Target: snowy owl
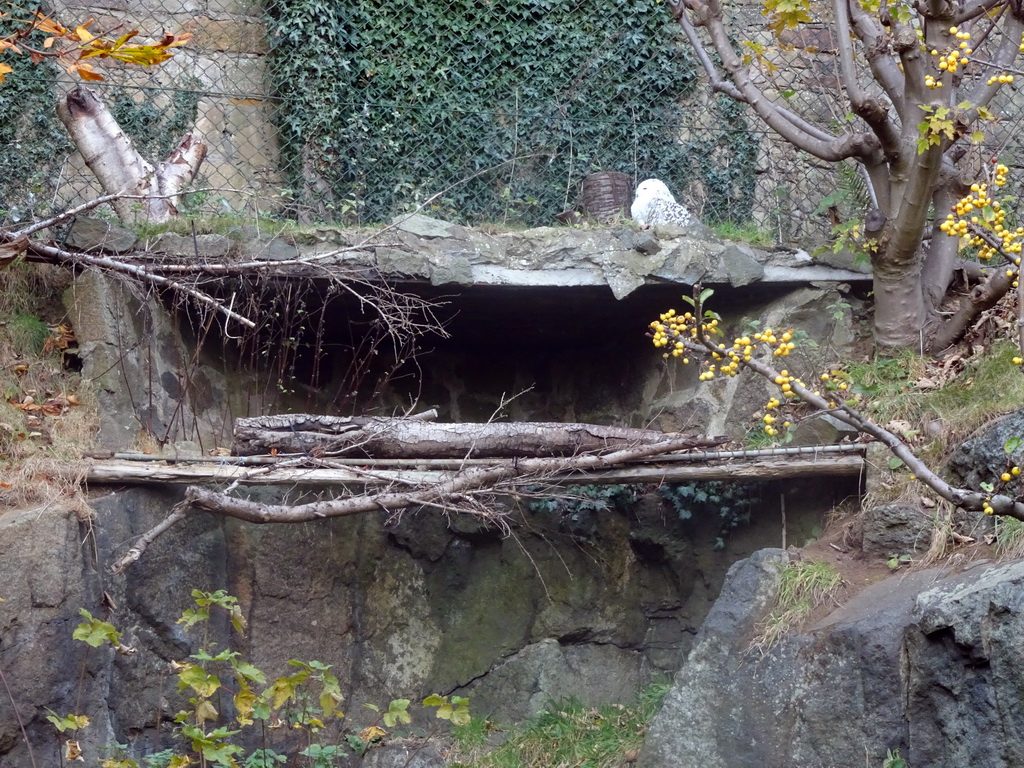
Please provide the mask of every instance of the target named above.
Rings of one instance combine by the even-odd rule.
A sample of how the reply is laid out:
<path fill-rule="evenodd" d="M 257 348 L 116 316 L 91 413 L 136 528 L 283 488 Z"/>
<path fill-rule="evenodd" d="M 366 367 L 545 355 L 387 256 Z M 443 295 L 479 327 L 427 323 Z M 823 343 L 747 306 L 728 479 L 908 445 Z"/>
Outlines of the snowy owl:
<path fill-rule="evenodd" d="M 661 180 L 651 178 L 644 181 L 638 185 L 630 211 L 631 217 L 643 227 L 650 227 L 671 224 L 684 228 L 692 227 L 698 223 L 696 217 L 686 208 L 677 202 L 668 188 Z"/>

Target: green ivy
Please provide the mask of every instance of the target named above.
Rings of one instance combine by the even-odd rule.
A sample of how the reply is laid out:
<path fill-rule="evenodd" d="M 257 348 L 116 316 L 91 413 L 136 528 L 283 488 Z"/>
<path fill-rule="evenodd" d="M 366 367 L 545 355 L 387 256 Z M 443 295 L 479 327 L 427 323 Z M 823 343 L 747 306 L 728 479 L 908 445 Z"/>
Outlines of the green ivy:
<path fill-rule="evenodd" d="M 71 144 L 55 113 L 55 95 L 56 71 L 47 61 L 34 65 L 27 58 L 4 50 L 0 55 L 0 62 L 10 64 L 15 70 L 0 87 L 0 204 L 0 224 L 17 223 L 47 210 L 53 195 L 53 186 L 60 173 L 62 161 L 71 150 Z M 10 34 L 16 24 L 8 19 L 0 19 L 0 35 Z M 41 45 L 44 36 L 37 32 L 30 39 Z"/>
<path fill-rule="evenodd" d="M 755 482 L 709 481 L 699 481 L 691 483 L 667 484 L 659 487 L 659 493 L 669 504 L 682 521 L 696 517 L 717 517 L 719 525 L 715 543 L 715 549 L 722 549 L 730 533 L 740 525 L 749 524 L 752 507 L 761 501 L 761 485 Z"/>
<path fill-rule="evenodd" d="M 134 87 L 112 86 L 105 91 L 104 97 L 120 127 L 130 136 L 139 152 L 150 162 L 157 163 L 164 159 L 183 137 L 195 124 L 199 102 L 203 94 L 199 89 L 201 82 L 194 78 L 185 78 L 176 89 L 168 92 L 154 87 Z"/>
<path fill-rule="evenodd" d="M 573 203 L 580 179 L 597 170 L 619 170 L 638 177 L 657 176 L 678 191 L 701 174 L 713 205 L 749 206 L 754 179 L 750 163 L 722 164 L 732 152 L 745 158 L 756 149 L 740 113 L 720 101 L 717 134 L 697 141 L 679 141 L 684 102 L 696 83 L 695 65 L 664 3 L 653 0 L 598 0 L 584 4 L 567 0 L 423 0 L 419 2 L 276 0 L 268 4 L 272 84 L 281 106 L 278 114 L 281 148 L 296 208 L 318 206 L 322 216 L 379 222 L 476 173 L 522 157 L 446 192 L 431 212 L 468 223 L 511 220 L 526 224 L 550 223 L 554 215 Z M 745 168 L 746 179 L 736 178 L 736 168 Z"/>

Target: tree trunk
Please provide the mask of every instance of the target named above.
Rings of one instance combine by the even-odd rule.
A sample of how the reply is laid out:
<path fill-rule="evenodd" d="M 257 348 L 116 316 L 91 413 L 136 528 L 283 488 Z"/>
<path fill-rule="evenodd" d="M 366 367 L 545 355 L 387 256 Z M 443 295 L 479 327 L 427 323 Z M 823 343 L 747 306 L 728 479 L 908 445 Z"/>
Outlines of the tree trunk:
<path fill-rule="evenodd" d="M 94 173 L 106 193 L 140 197 L 144 199 L 118 199 L 112 204 L 121 221 L 141 220 L 153 223 L 164 222 L 177 213 L 177 199 L 182 190 L 194 177 L 206 154 L 206 146 L 188 133 L 167 158 L 155 167 L 138 153 L 132 142 L 94 91 L 80 85 L 58 102 L 57 113 L 89 167 Z"/>
<path fill-rule="evenodd" d="M 568 456 L 584 452 L 617 449 L 663 442 L 676 436 L 656 431 L 571 423 L 506 422 L 438 424 L 410 418 L 358 417 L 346 418 L 296 414 L 236 419 L 234 433 L 234 454 L 239 455 L 276 453 L 324 455 L 351 455 L 385 458 L 419 457 L 424 458 L 455 458 L 488 457 L 502 458 Z"/>

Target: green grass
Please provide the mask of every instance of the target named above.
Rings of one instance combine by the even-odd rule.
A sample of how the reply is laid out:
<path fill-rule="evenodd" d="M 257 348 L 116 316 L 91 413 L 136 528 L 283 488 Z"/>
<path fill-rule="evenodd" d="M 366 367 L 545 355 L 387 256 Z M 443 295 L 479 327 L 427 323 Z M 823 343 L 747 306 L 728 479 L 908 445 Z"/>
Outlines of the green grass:
<path fill-rule="evenodd" d="M 630 705 L 609 705 L 595 708 L 587 707 L 572 699 L 552 703 L 521 729 L 511 732 L 502 745 L 488 752 L 486 746 L 495 727 L 486 720 L 475 719 L 469 725 L 455 729 L 456 757 L 450 764 L 456 768 L 560 768 L 564 766 L 578 766 L 582 768 L 617 768 L 635 757 L 642 743 L 649 723 L 658 710 L 670 686 L 666 682 L 646 687 Z"/>
<path fill-rule="evenodd" d="M 1007 341 L 995 343 L 989 351 L 966 362 L 961 370 L 947 374 L 911 352 L 896 358 L 882 358 L 846 367 L 850 377 L 850 391 L 862 398 L 859 408 L 868 416 L 883 426 L 900 421 L 910 428 L 899 435 L 907 440 L 922 459 L 935 466 L 947 458 L 947 451 L 959 444 L 977 429 L 992 419 L 1024 404 L 1024 374 L 1011 360 L 1019 353 L 1015 345 Z M 928 425 L 934 422 L 942 427 L 928 435 Z"/>
<path fill-rule="evenodd" d="M 763 228 L 752 222 L 740 223 L 727 221 L 711 223 L 709 227 L 723 239 L 743 242 L 754 245 L 765 246 L 772 246 L 776 244 L 775 238 L 772 232 Z"/>
<path fill-rule="evenodd" d="M 779 587 L 774 608 L 762 625 L 758 635 L 751 644 L 751 648 L 765 654 L 786 635 L 803 624 L 815 609 L 830 602 L 834 602 L 843 583 L 842 575 L 830 564 L 822 561 L 794 561 L 782 566 Z"/>

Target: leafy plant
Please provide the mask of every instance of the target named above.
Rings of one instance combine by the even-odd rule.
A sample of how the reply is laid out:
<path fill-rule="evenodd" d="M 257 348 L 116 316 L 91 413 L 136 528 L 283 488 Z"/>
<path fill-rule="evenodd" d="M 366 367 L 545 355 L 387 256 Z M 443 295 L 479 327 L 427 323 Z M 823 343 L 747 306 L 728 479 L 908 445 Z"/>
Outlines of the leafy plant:
<path fill-rule="evenodd" d="M 178 768 L 198 764 L 238 768 L 269 768 L 288 764 L 289 756 L 265 744 L 245 756 L 246 734 L 257 725 L 264 735 L 279 725 L 287 725 L 290 732 L 304 732 L 307 744 L 299 750 L 289 738 L 284 745 L 287 750 L 306 758 L 310 768 L 331 768 L 347 752 L 341 745 L 317 743 L 313 738 L 329 721 L 343 718 L 340 683 L 324 662 L 291 660 L 292 673 L 269 680 L 264 672 L 227 647 L 215 652 L 212 646 L 201 648 L 184 660 L 172 662 L 179 692 L 187 697 L 187 704 L 174 717 L 177 733 L 187 749 L 166 750 L 141 758 L 145 768 Z M 185 610 L 178 622 L 188 630 L 205 627 L 213 611 L 225 611 L 237 632 L 244 632 L 245 625 L 238 599 L 221 590 L 210 592 L 193 590 L 194 607 Z M 79 612 L 84 619 L 73 632 L 73 637 L 95 648 L 108 645 L 127 656 L 135 651 L 121 642 L 122 634 L 110 623 L 97 619 L 84 609 Z M 435 708 L 436 720 L 464 726 L 469 720 L 468 698 L 432 696 L 423 701 L 423 708 Z M 369 707 L 381 715 L 380 721 L 388 728 L 411 724 L 410 699 L 394 699 L 383 712 L 376 706 Z M 389 733 L 374 724 L 357 733 L 344 734 L 344 739 L 359 756 Z M 60 733 L 79 731 L 89 725 L 88 717 L 72 714 L 62 716 L 52 712 L 47 718 Z M 127 755 L 126 745 L 114 745 L 110 757 L 102 762 L 103 768 L 139 768 L 140 763 Z M 78 740 L 69 738 L 65 744 L 65 753 L 80 755 Z"/>
<path fill-rule="evenodd" d="M 628 705 L 609 705 L 595 708 L 585 706 L 573 699 L 551 702 L 521 730 L 511 733 L 497 749 L 481 754 L 487 733 L 495 728 L 490 722 L 474 718 L 471 723 L 455 730 L 456 746 L 452 768 L 549 768 L 553 766 L 585 766 L 589 768 L 618 768 L 633 759 L 642 742 L 649 722 L 657 712 L 670 687 L 667 683 L 657 683 L 645 689 Z"/>
<path fill-rule="evenodd" d="M 719 129 L 680 143 L 678 127 L 685 98 L 696 86 L 693 62 L 683 49 L 681 32 L 669 22 L 663 4 L 651 0 L 629 3 L 513 0 L 472 13 L 445 0 L 412 3 L 369 0 L 337 5 L 315 0 L 277 0 L 267 5 L 268 27 L 275 44 L 270 56 L 273 86 L 282 103 L 277 122 L 296 211 L 360 222 L 385 220 L 459 180 L 501 164 L 500 168 L 447 191 L 433 208 L 439 215 L 471 223 L 500 222 L 546 223 L 564 207 L 585 174 L 617 169 L 635 176 L 657 175 L 678 190 L 694 179 L 707 191 L 706 209 L 713 220 L 721 210 L 738 219 L 750 219 L 758 141 L 747 132 L 741 110 L 721 99 L 713 104 Z"/>
<path fill-rule="evenodd" d="M 668 502 L 681 520 L 688 520 L 694 517 L 718 517 L 719 527 L 715 542 L 715 549 L 722 549 L 730 533 L 739 526 L 750 522 L 751 508 L 761 500 L 761 484 L 753 482 L 712 481 L 697 481 L 690 483 L 666 484 L 658 488 L 659 495 Z"/>
<path fill-rule="evenodd" d="M 559 518 L 562 527 L 580 540 L 590 540 L 596 532 L 597 514 L 611 510 L 625 511 L 636 498 L 639 492 L 634 485 L 611 484 L 606 485 L 568 486 L 560 495 L 535 499 L 527 503 L 527 509 L 535 513 L 544 514 Z"/>

